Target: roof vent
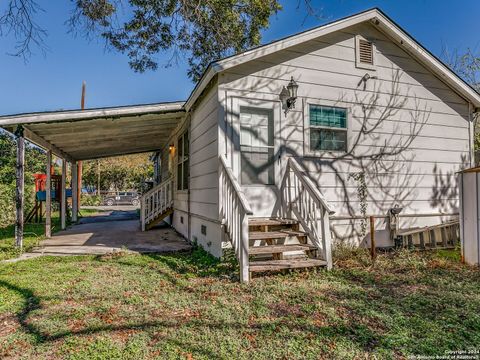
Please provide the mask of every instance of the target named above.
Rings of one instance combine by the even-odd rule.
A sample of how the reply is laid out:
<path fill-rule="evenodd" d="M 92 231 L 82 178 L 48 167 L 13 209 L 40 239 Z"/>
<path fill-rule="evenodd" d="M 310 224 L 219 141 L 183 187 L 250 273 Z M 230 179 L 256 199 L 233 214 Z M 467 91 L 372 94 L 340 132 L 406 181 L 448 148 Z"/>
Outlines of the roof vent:
<path fill-rule="evenodd" d="M 359 39 L 358 45 L 358 52 L 359 62 L 363 64 L 373 65 L 373 47 L 372 43 L 363 39 Z"/>

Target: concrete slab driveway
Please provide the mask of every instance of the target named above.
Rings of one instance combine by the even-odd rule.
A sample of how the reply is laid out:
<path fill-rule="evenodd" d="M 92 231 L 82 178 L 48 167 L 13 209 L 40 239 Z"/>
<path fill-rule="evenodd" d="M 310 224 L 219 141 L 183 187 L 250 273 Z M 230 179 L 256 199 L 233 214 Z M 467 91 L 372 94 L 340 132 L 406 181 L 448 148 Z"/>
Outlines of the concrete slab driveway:
<path fill-rule="evenodd" d="M 51 238 L 41 242 L 41 247 L 25 257 L 33 257 L 41 255 L 73 255 L 104 254 L 124 250 L 141 253 L 145 252 L 156 253 L 188 250 L 192 247 L 171 228 L 167 226 L 154 229 L 144 232 L 140 231 L 140 224 L 136 210 L 115 210 L 105 213 L 101 213 L 97 216 L 86 217 L 81 219 L 78 224 L 74 225 L 67 229 L 56 233 Z"/>

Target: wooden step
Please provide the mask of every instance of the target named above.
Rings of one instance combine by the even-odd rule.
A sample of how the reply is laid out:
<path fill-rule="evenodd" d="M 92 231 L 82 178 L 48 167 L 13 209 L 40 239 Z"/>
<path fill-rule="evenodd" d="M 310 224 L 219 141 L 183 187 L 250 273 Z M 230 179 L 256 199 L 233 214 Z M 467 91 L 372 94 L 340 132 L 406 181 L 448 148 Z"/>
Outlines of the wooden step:
<path fill-rule="evenodd" d="M 300 231 L 286 230 L 281 230 L 277 231 L 273 231 L 263 232 L 261 231 L 257 232 L 257 231 L 249 233 L 249 240 L 259 240 L 278 239 L 290 237 L 304 237 L 308 235 L 304 232 Z"/>
<path fill-rule="evenodd" d="M 290 225 L 294 225 L 299 224 L 297 220 L 290 219 L 272 218 L 250 218 L 249 221 L 249 226 L 273 226 Z"/>
<path fill-rule="evenodd" d="M 314 245 L 307 244 L 286 244 L 282 245 L 277 245 L 263 246 L 249 247 L 249 255 L 272 254 L 276 254 L 285 252 L 298 251 L 308 251 L 317 249 Z"/>
<path fill-rule="evenodd" d="M 147 223 L 146 222 L 145 228 L 146 230 L 150 230 L 161 222 L 169 215 L 173 213 L 173 208 L 167 208 L 164 212 L 160 214 L 154 219 Z"/>
<path fill-rule="evenodd" d="M 302 260 L 294 259 L 289 259 L 285 260 L 276 260 L 254 261 L 250 262 L 249 267 L 249 272 L 256 272 L 277 271 L 287 269 L 295 269 L 317 267 L 322 266 L 326 266 L 328 262 L 318 259 L 300 259 Z"/>

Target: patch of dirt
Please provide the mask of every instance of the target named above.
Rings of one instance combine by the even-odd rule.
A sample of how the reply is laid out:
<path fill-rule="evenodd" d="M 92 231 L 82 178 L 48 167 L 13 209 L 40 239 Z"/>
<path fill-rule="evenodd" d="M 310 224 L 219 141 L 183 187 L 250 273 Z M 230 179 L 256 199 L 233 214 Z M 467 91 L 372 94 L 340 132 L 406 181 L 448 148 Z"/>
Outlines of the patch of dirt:
<path fill-rule="evenodd" d="M 287 317 L 291 316 L 296 318 L 301 317 L 305 317 L 306 314 L 303 311 L 300 306 L 301 305 L 290 305 L 285 302 L 278 302 L 280 303 L 275 303 L 271 304 L 268 306 L 272 312 L 272 314 L 276 317 Z"/>
<path fill-rule="evenodd" d="M 3 314 L 0 314 L 0 337 L 6 337 L 16 332 L 21 326 L 18 321 L 17 317 L 13 314 L 7 313 Z"/>

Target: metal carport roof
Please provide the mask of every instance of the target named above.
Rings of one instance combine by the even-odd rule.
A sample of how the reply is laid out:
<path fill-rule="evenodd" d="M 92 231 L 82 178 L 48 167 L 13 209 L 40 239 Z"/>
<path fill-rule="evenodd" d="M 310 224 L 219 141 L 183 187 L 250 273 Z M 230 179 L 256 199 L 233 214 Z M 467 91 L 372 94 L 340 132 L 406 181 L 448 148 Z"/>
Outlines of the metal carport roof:
<path fill-rule="evenodd" d="M 50 150 L 55 154 L 70 161 L 92 159 L 120 155 L 124 155 L 158 150 L 165 146 L 172 131 L 185 115 L 184 102 L 153 104 L 82 110 L 60 111 L 22 114 L 6 116 L 0 116 L 0 127 L 14 133 L 20 124 L 24 129 L 24 135 L 26 139 L 42 147 Z"/>

